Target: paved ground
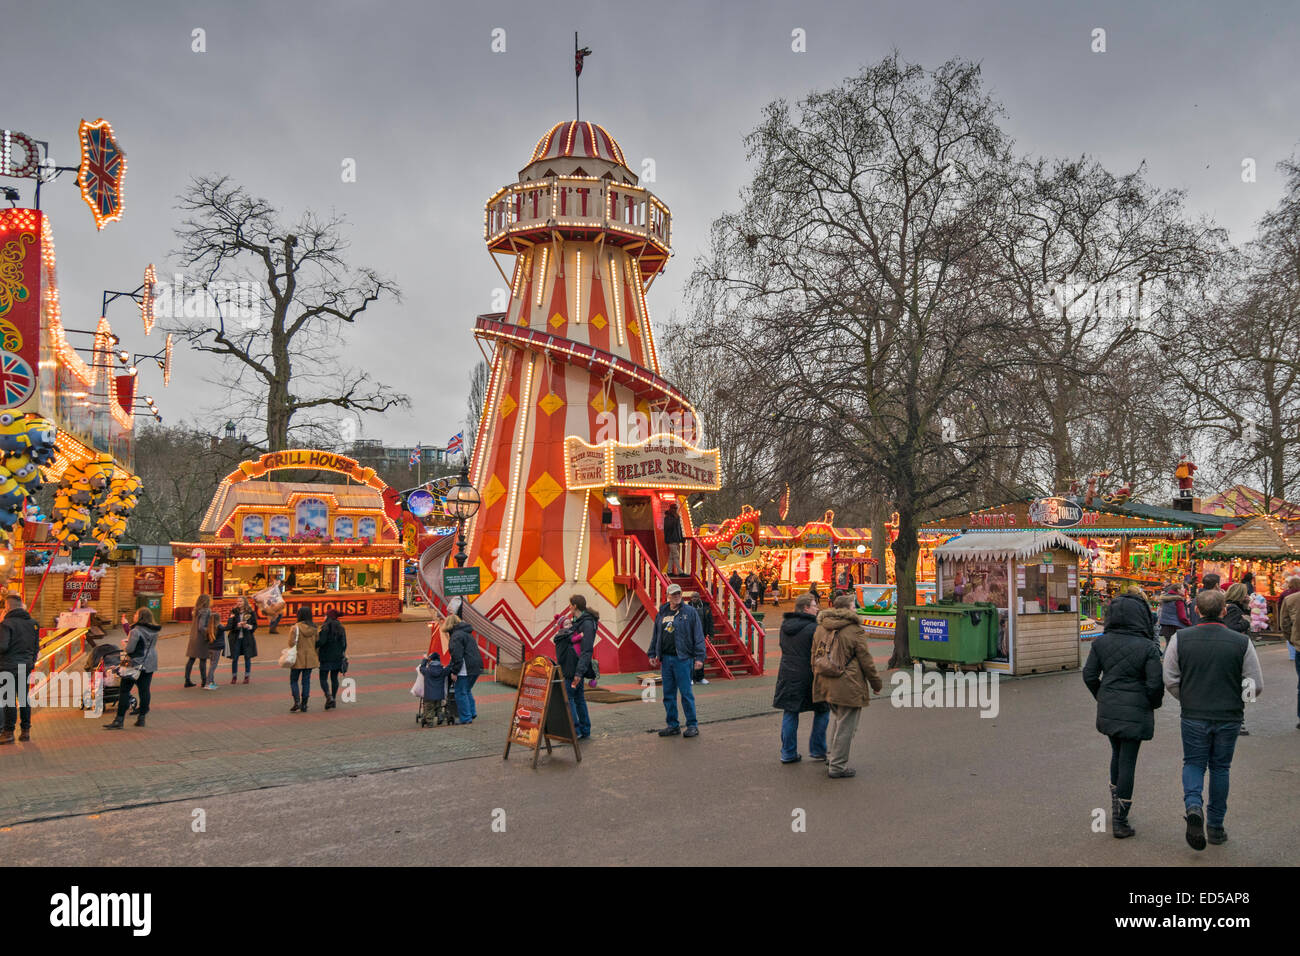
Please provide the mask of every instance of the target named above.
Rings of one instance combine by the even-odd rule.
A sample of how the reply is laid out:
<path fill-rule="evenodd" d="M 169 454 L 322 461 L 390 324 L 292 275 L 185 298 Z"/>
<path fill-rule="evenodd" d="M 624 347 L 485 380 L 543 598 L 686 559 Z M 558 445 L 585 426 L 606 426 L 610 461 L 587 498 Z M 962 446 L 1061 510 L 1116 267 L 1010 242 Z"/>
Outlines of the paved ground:
<path fill-rule="evenodd" d="M 1125 842 L 1092 831 L 1092 811 L 1106 802 L 1107 742 L 1093 730 L 1093 704 L 1076 673 L 1003 682 L 997 719 L 979 718 L 977 710 L 901 710 L 880 699 L 867 710 L 854 748 L 858 778 L 834 782 L 812 761 L 785 767 L 776 762 L 778 717 L 770 709 L 770 678 L 700 687 L 702 736 L 662 740 L 643 731 L 662 722 L 661 704 L 592 705 L 596 734 L 579 765 L 565 746 L 533 771 L 521 752 L 500 758 L 511 689 L 488 684 L 480 694 L 480 720 L 470 727 L 415 729 L 410 645 L 422 639 L 418 624 L 357 631 L 353 644 L 374 654 L 356 659 L 358 702 L 333 713 L 290 714 L 283 673 L 264 664 L 252 683 L 210 692 L 180 689 L 178 672 L 164 673 L 156 718 L 146 730 L 111 735 L 74 715 L 40 714 L 38 743 L 1 753 L 0 820 L 60 817 L 0 828 L 0 858 L 11 864 L 99 865 L 117 861 L 124 841 L 136 848 L 137 859 L 160 864 L 426 864 L 439 862 L 664 863 L 1191 865 L 1294 864 L 1300 851 L 1300 731 L 1294 730 L 1295 672 L 1282 647 L 1261 648 L 1267 692 L 1249 713 L 1253 734 L 1238 745 L 1228 823 L 1232 842 L 1196 855 L 1181 839 L 1177 702 L 1158 713 L 1157 739 L 1142 750 L 1133 821 L 1140 835 Z M 184 650 L 167 642 L 164 666 Z"/>

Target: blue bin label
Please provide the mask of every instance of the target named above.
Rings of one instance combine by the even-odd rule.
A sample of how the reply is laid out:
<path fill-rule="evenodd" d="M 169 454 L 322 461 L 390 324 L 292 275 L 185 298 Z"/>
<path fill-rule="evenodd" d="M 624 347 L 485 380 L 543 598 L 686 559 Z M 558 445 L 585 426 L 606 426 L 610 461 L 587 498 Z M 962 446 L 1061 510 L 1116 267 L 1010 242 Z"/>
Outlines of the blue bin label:
<path fill-rule="evenodd" d="M 919 622 L 919 639 L 923 641 L 949 642 L 948 619 L 931 619 L 921 618 Z"/>

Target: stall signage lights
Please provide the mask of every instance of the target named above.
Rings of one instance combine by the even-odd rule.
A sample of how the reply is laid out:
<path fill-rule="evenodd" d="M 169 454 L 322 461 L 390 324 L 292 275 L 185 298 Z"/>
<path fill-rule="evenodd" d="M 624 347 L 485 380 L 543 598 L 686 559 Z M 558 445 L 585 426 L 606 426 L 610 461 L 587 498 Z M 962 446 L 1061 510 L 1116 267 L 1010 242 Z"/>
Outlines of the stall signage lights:
<path fill-rule="evenodd" d="M 720 455 L 717 449 L 700 449 L 671 434 L 664 433 L 652 436 L 644 441 L 630 444 L 608 441 L 594 445 L 577 436 L 567 436 L 565 444 L 566 475 L 568 490 L 583 490 L 610 486 L 664 489 L 716 491 L 719 487 Z"/>
<path fill-rule="evenodd" d="M 21 132 L 9 130 L 0 130 L 0 176 L 15 178 L 36 178 L 40 164 L 40 158 L 36 142 L 29 136 Z"/>
<path fill-rule="evenodd" d="M 1046 527 L 1058 528 L 1071 527 L 1084 523 L 1084 509 L 1077 503 L 1061 497 L 1038 498 L 1031 502 L 1028 513 L 1030 523 Z M 1091 516 L 1095 524 L 1096 514 L 1092 512 Z"/>

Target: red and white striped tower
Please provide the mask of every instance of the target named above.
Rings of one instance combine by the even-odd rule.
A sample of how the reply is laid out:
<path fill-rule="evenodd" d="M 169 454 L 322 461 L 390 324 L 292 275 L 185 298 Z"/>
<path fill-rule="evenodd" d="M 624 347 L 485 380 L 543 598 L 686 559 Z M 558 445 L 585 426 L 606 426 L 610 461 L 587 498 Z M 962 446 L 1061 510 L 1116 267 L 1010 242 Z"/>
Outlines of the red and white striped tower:
<path fill-rule="evenodd" d="M 508 311 L 476 319 L 475 335 L 493 348 L 491 375 L 471 469 L 471 480 L 481 491 L 483 504 L 469 529 L 469 564 L 479 566 L 483 588 L 474 608 L 521 636 L 529 653 L 552 653 L 553 619 L 574 593 L 582 593 L 601 617 L 596 656 L 603 670 L 615 672 L 645 667 L 651 628 L 646 610 L 615 582 L 613 542 L 618 535 L 634 534 L 657 561 L 662 553 L 662 512 L 678 492 L 716 489 L 719 475 L 704 468 L 678 468 L 681 460 L 716 462 L 716 453 L 693 449 L 694 410 L 662 376 L 644 293 L 670 257 L 669 209 L 639 183 L 618 143 L 598 124 L 574 121 L 556 124 L 541 137 L 516 183 L 501 189 L 486 203 L 485 238 L 493 256 L 513 259 Z M 608 525 L 602 522 L 608 492 L 621 498 Z M 651 435 L 685 430 L 686 443 Z"/>

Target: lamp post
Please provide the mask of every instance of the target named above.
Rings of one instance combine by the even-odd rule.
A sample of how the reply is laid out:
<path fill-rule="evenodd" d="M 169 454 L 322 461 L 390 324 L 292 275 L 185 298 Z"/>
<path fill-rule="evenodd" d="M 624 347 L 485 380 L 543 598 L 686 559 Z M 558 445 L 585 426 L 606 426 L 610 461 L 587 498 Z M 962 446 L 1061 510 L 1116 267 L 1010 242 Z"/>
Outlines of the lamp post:
<path fill-rule="evenodd" d="M 457 567 L 464 567 L 467 559 L 466 551 L 465 523 L 475 515 L 481 504 L 480 492 L 468 481 L 468 463 L 464 463 L 457 483 L 449 488 L 445 497 L 445 512 L 456 520 L 458 527 L 457 553 L 455 559 Z"/>

